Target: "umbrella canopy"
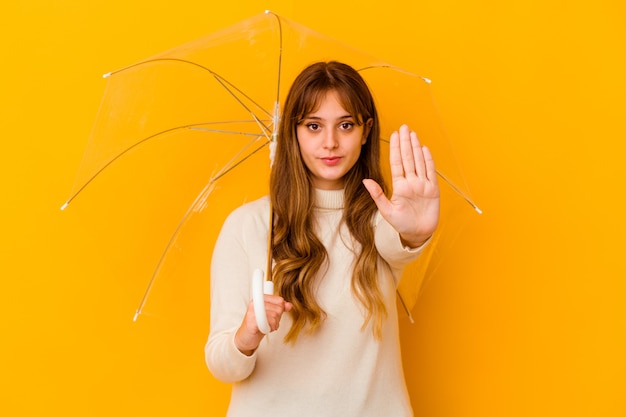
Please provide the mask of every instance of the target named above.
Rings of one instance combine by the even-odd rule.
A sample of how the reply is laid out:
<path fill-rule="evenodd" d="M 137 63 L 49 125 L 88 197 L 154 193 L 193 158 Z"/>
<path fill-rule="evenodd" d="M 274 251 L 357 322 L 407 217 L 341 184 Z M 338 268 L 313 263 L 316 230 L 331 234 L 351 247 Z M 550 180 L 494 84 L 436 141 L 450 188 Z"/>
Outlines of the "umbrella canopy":
<path fill-rule="evenodd" d="M 227 213 L 242 203 L 266 194 L 271 150 L 280 116 L 281 104 L 291 83 L 302 69 L 313 62 L 335 60 L 345 62 L 359 71 L 372 90 L 380 116 L 382 140 L 387 141 L 394 130 L 404 123 L 417 132 L 421 142 L 432 150 L 442 182 L 441 225 L 428 249 L 418 261 L 407 269 L 400 286 L 403 303 L 409 313 L 417 298 L 422 282 L 445 255 L 445 249 L 454 238 L 459 219 L 472 207 L 477 208 L 471 201 L 448 139 L 442 130 L 428 79 L 398 68 L 270 12 L 265 12 L 220 31 L 105 75 L 107 86 L 72 192 L 63 209 L 83 192 L 97 192 L 98 178 L 115 167 L 122 160 L 137 161 L 139 170 L 145 161 L 186 172 L 185 185 L 194 190 L 188 199 L 164 214 L 159 226 L 171 229 L 171 238 L 164 245 L 161 259 L 155 269 L 137 313 L 141 313 L 162 264 L 180 231 L 196 213 Z M 228 192 L 215 199 L 215 187 L 228 187 Z M 237 173 L 237 184 L 226 184 L 225 179 Z M 383 165 L 388 166 L 388 153 L 384 152 Z M 224 216 L 214 216 L 220 222 Z"/>

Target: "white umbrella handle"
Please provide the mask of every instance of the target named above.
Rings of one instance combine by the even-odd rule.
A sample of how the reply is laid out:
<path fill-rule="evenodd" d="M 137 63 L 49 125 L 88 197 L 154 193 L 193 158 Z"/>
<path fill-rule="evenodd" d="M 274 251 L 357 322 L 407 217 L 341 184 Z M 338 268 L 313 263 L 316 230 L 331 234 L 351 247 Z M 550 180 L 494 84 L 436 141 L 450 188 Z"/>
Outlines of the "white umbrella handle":
<path fill-rule="evenodd" d="M 253 274 L 252 279 L 252 295 L 255 315 L 259 331 L 264 334 L 268 334 L 271 330 L 267 318 L 265 309 L 264 294 L 270 295 L 274 293 L 273 281 L 264 281 L 264 272 L 260 269 L 256 269 Z"/>

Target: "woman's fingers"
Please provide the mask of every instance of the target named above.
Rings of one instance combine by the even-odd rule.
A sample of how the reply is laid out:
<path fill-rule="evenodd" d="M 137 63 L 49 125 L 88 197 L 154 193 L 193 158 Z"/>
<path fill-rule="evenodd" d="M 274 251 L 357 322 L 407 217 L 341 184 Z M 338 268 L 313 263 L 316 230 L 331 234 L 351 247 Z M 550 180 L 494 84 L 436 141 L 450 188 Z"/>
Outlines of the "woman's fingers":
<path fill-rule="evenodd" d="M 404 176 L 404 170 L 400 145 L 400 138 L 398 132 L 393 132 L 390 138 L 390 163 L 391 173 L 393 178 L 402 177 Z"/>
<path fill-rule="evenodd" d="M 255 314 L 253 301 L 249 301 L 245 316 L 242 323 L 236 333 L 235 338 L 235 345 L 241 352 L 249 356 L 256 350 L 265 335 L 259 330 Z M 271 332 L 279 329 L 280 320 L 284 312 L 291 310 L 292 304 L 285 301 L 282 297 L 273 295 L 264 295 L 265 307 L 265 312 Z"/>
<path fill-rule="evenodd" d="M 425 178 L 426 175 L 425 160 L 423 152 L 423 148 L 420 143 L 416 133 L 412 131 L 410 133 L 410 139 L 412 155 L 412 158 L 415 168 L 416 175 L 421 178 Z"/>
<path fill-rule="evenodd" d="M 422 149 L 424 160 L 426 176 L 427 179 L 434 184 L 437 185 L 437 173 L 434 160 L 431 153 L 429 148 L 423 145 Z"/>
<path fill-rule="evenodd" d="M 424 151 L 424 148 L 420 143 L 416 133 L 410 130 L 407 125 L 402 125 L 398 131 L 392 133 L 390 144 L 390 164 L 393 177 L 400 177 L 409 178 L 415 176 L 427 179 L 428 175 Z"/>
<path fill-rule="evenodd" d="M 279 327 L 280 321 L 282 316 L 285 311 L 289 311 L 292 307 L 291 303 L 285 302 L 283 298 L 278 296 L 270 295 L 264 295 L 265 303 L 265 310 L 268 322 L 270 326 L 271 331 L 276 331 Z"/>
<path fill-rule="evenodd" d="M 404 176 L 408 177 L 416 175 L 419 169 L 419 163 L 416 159 L 414 143 L 417 139 L 416 135 L 410 131 L 407 125 L 403 125 L 400 127 L 399 136 L 401 158 L 403 165 Z"/>

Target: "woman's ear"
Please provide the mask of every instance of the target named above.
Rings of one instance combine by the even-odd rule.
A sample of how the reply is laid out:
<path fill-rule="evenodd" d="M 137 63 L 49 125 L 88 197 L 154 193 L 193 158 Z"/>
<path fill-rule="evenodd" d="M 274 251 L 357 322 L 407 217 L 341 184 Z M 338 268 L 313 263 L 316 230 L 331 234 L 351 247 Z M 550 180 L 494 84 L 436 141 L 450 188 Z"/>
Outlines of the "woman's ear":
<path fill-rule="evenodd" d="M 370 118 L 365 122 L 363 132 L 362 144 L 363 146 L 366 142 L 372 127 L 373 123 L 373 118 Z"/>

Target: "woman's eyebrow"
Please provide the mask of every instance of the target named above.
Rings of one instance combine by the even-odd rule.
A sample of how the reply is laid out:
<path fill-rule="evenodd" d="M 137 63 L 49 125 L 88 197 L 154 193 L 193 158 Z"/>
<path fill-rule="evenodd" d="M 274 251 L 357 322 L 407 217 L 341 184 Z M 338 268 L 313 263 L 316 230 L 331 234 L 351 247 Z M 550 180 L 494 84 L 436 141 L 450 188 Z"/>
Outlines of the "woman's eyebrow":
<path fill-rule="evenodd" d="M 302 120 L 326 120 L 321 117 L 322 116 L 311 115 L 307 115 L 303 117 Z M 355 117 L 351 116 L 353 115 L 347 114 L 337 118 L 336 120 L 352 119 Z"/>

